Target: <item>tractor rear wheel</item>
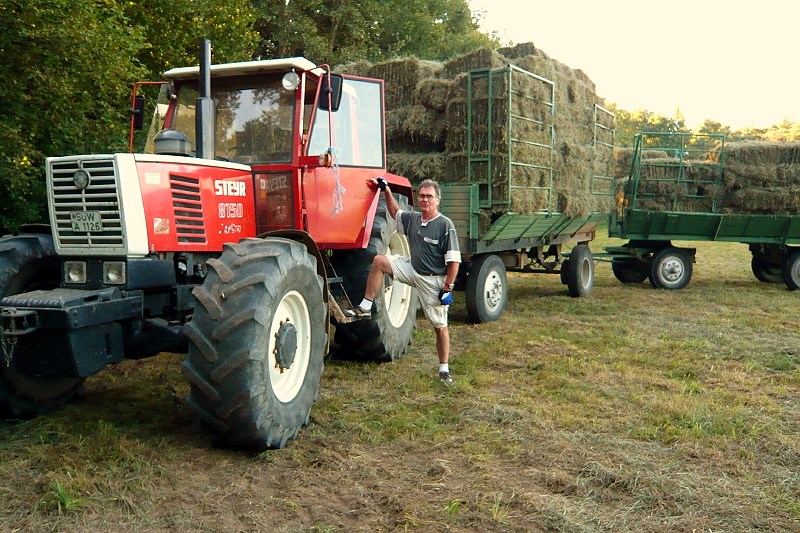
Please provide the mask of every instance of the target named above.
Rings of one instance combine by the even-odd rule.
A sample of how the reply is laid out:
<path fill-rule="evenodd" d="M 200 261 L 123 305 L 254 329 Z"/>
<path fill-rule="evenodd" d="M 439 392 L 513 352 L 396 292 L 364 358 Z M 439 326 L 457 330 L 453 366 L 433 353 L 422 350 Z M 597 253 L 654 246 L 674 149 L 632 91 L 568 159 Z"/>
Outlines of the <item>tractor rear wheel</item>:
<path fill-rule="evenodd" d="M 192 319 L 184 328 L 190 342 L 183 370 L 190 383 L 189 403 L 199 416 L 200 426 L 217 440 L 239 448 L 254 449 L 281 448 L 308 422 L 312 405 L 317 397 L 327 343 L 327 304 L 323 297 L 323 279 L 317 274 L 317 262 L 302 243 L 280 238 L 242 240 L 239 244 L 227 245 L 219 259 L 208 259 L 209 272 L 203 284 L 194 289 L 195 307 Z"/>
<path fill-rule="evenodd" d="M 588 295 L 592 290 L 594 283 L 594 264 L 591 252 L 588 246 L 584 244 L 579 244 L 574 247 L 571 252 L 568 260 L 564 266 L 566 270 L 565 275 L 566 283 L 570 297 L 580 297 Z"/>
<path fill-rule="evenodd" d="M 404 355 L 410 346 L 416 321 L 416 312 L 419 304 L 417 289 L 385 276 L 383 292 L 378 294 L 373 303 L 373 310 L 371 318 L 336 324 L 335 341 L 338 346 L 335 355 L 339 358 L 367 362 L 390 362 Z M 388 215 L 385 200 L 381 195 L 368 246 L 365 250 L 336 251 L 330 259 L 337 274 L 343 277 L 345 291 L 353 304 L 357 305 L 363 299 L 367 278 L 375 255 L 397 255 L 411 257 L 407 237 L 397 231 L 396 221 Z M 408 210 L 408 200 L 404 195 L 395 195 L 401 210 Z"/>
<path fill-rule="evenodd" d="M 7 296 L 35 290 L 45 290 L 58 288 L 61 274 L 59 261 L 56 257 L 52 236 L 42 234 L 25 234 L 17 236 L 7 236 L 0 239 L 0 295 Z M 4 354 L 0 354 L 0 413 L 3 418 L 30 418 L 58 407 L 70 400 L 80 391 L 83 382 L 81 378 L 47 376 L 24 374 L 15 370 L 12 351 L 10 365 L 6 363 Z M 11 348 L 6 340 L 6 350 Z"/>

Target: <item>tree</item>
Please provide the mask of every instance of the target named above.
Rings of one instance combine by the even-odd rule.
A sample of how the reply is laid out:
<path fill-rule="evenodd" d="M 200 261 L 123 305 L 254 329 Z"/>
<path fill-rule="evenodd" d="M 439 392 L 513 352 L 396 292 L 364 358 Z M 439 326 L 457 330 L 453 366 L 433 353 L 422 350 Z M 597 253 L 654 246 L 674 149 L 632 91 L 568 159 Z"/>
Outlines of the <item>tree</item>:
<path fill-rule="evenodd" d="M 633 145 L 634 134 L 641 132 L 657 132 L 672 133 L 689 132 L 679 109 L 676 110 L 675 117 L 669 117 L 643 109 L 638 109 L 632 112 L 620 108 L 612 102 L 607 102 L 603 105 L 616 115 L 616 145 L 622 147 L 629 147 Z"/>
<path fill-rule="evenodd" d="M 275 1 L 253 0 L 258 16 L 256 27 L 262 39 L 258 54 L 263 57 L 281 57 L 303 55 L 319 64 L 326 63 L 332 65 L 358 60 L 378 61 L 392 58 L 413 56 L 423 59 L 442 59 L 484 46 L 497 45 L 496 41 L 479 31 L 477 21 L 472 15 L 465 0 L 306 0 Z"/>
<path fill-rule="evenodd" d="M 255 19 L 247 0 L 169 0 L 6 0 L 0 4 L 0 56 L 13 59 L 0 62 L 0 193 L 5 201 L 0 206 L 0 229 L 13 232 L 21 223 L 46 220 L 44 185 L 44 157 L 82 153 L 104 153 L 127 150 L 128 116 L 131 86 L 135 81 L 160 78 L 162 72 L 170 67 L 197 64 L 199 37 L 212 38 L 215 62 L 251 59 L 258 39 L 251 26 Z"/>
<path fill-rule="evenodd" d="M 731 127 L 724 125 L 717 121 L 712 119 L 706 119 L 703 123 L 698 129 L 697 132 L 703 134 L 720 134 L 731 135 Z"/>
<path fill-rule="evenodd" d="M 788 119 L 784 119 L 782 122 L 767 129 L 763 135 L 764 139 L 772 141 L 800 141 L 800 123 L 795 122 L 795 123 L 789 121 Z"/>
<path fill-rule="evenodd" d="M 136 56 L 137 61 L 145 67 L 152 79 L 161 79 L 161 73 L 171 68 L 198 64 L 199 41 L 204 37 L 212 41 L 212 59 L 214 63 L 252 60 L 260 38 L 253 28 L 256 17 L 250 0 L 125 0 L 119 1 L 130 24 L 142 32 L 147 44 Z"/>
<path fill-rule="evenodd" d="M 104 152 L 121 146 L 129 101 L 120 97 L 129 94 L 130 83 L 143 72 L 132 59 L 144 45 L 141 35 L 135 28 L 130 28 L 121 11 L 114 2 L 100 2 L 88 0 L 22 0 L 0 4 L 0 56 L 13 59 L 0 62 L 0 193 L 5 201 L 0 204 L 0 225 L 5 230 L 14 230 L 20 223 L 45 220 L 43 166 L 45 156 L 82 152 Z"/>

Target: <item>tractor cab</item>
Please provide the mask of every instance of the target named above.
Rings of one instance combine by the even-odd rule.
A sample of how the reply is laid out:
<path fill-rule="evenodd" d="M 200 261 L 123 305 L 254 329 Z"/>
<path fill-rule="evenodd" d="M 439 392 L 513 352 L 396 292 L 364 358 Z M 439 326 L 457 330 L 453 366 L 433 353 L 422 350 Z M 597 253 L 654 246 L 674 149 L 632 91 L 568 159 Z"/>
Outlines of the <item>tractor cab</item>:
<path fill-rule="evenodd" d="M 249 166 L 252 172 L 256 233 L 295 229 L 306 231 L 323 248 L 357 248 L 365 246 L 369 236 L 364 229 L 376 191 L 363 185 L 370 179 L 385 174 L 385 153 L 382 81 L 334 74 L 302 57 L 289 58 L 209 65 L 207 86 L 201 67 L 174 68 L 166 72 L 144 146 L 144 153 L 159 156 L 193 157 Z M 134 105 L 142 114 L 143 106 L 134 94 Z"/>

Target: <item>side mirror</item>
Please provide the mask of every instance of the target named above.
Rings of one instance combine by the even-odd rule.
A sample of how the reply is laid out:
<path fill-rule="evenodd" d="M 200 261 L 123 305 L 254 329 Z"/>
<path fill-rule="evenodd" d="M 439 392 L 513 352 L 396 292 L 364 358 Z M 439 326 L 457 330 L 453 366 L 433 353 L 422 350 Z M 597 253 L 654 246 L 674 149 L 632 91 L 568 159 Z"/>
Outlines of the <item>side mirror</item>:
<path fill-rule="evenodd" d="M 341 102 L 342 94 L 343 79 L 341 75 L 331 74 L 326 73 L 322 77 L 322 82 L 318 107 L 321 109 L 336 112 L 339 108 Z"/>
<path fill-rule="evenodd" d="M 134 102 L 134 107 L 131 111 L 133 118 L 133 126 L 134 130 L 139 131 L 142 129 L 144 120 L 145 98 L 143 95 L 136 95 Z"/>

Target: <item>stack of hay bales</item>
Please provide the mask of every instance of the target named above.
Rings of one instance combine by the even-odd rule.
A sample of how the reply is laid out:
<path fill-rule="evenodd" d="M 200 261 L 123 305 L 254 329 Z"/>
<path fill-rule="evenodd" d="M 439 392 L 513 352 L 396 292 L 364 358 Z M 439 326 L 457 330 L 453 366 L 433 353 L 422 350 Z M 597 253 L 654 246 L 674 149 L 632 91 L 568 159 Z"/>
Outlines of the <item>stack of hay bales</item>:
<path fill-rule="evenodd" d="M 724 180 L 725 195 L 723 205 L 723 211 L 731 213 L 774 214 L 800 214 L 800 142 L 775 142 L 757 141 L 729 143 L 725 145 Z"/>
<path fill-rule="evenodd" d="M 474 162 L 472 181 L 491 181 L 491 188 L 480 193 L 490 204 L 480 218 L 491 221 L 501 212 L 529 213 L 553 210 L 571 216 L 582 216 L 592 212 L 606 212 L 612 205 L 610 190 L 592 191 L 593 176 L 613 177 L 616 164 L 611 146 L 595 144 L 595 104 L 603 104 L 591 80 L 581 71 L 573 69 L 549 57 L 530 42 L 496 50 L 482 49 L 439 63 L 411 58 L 395 60 L 371 65 L 361 62 L 338 66 L 336 71 L 385 80 L 386 102 L 387 170 L 405 176 L 415 185 L 427 177 L 442 182 L 468 183 L 468 158 L 487 157 L 491 159 L 491 175 L 488 164 Z M 509 77 L 505 71 L 492 74 L 492 102 L 488 99 L 488 76 L 474 82 L 472 96 L 472 129 L 467 131 L 468 72 L 480 69 L 501 69 L 513 65 L 553 82 L 555 90 L 533 77 L 515 74 Z M 605 116 L 606 143 L 613 145 L 613 117 Z M 513 120 L 509 129 L 509 114 L 527 117 Z M 515 94 L 508 101 L 508 79 Z M 490 107 L 492 128 L 487 129 Z M 554 176 L 550 188 L 550 167 Z"/>
<path fill-rule="evenodd" d="M 661 211 L 738 213 L 743 214 L 800 214 L 800 142 L 751 141 L 728 143 L 724 146 L 724 162 L 722 175 L 714 164 L 720 161 L 720 148 L 711 149 L 703 159 L 683 161 L 683 177 L 679 179 L 678 169 L 681 162 L 661 151 L 645 150 L 642 154 L 642 163 L 636 208 Z M 617 162 L 616 176 L 620 185 L 627 180 L 631 165 L 632 152 L 630 148 L 614 150 Z"/>

